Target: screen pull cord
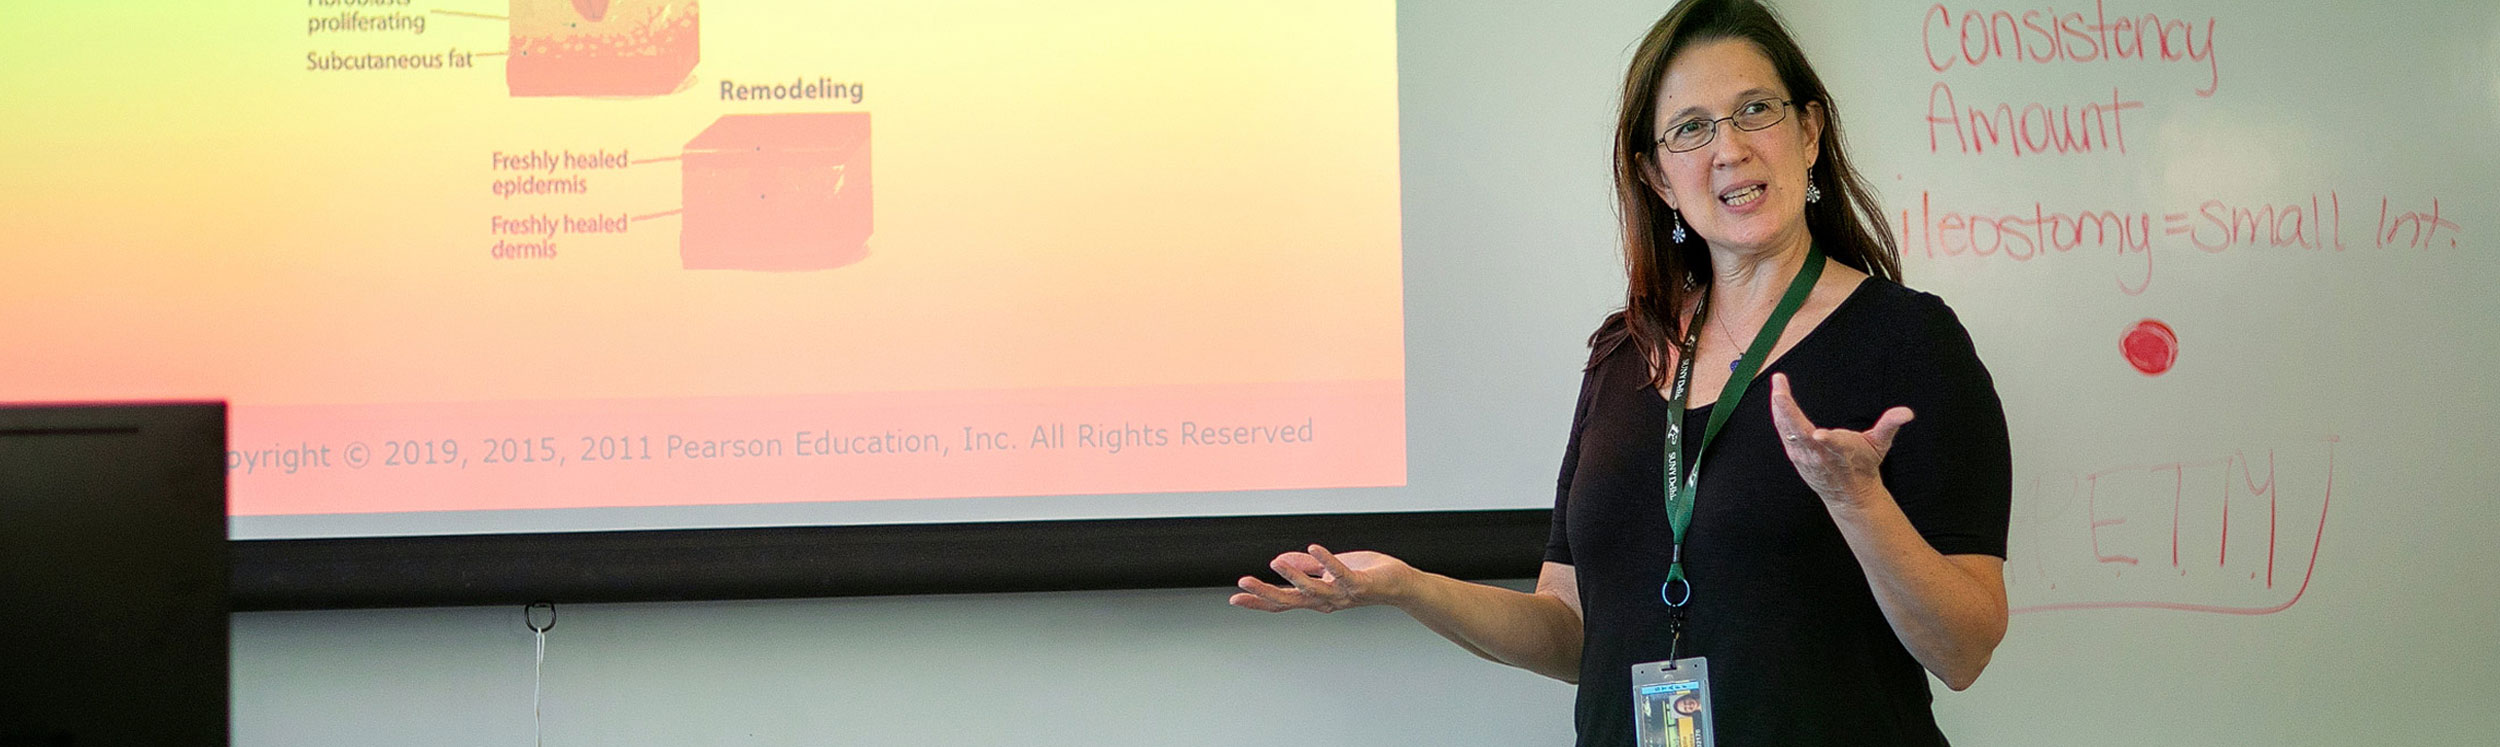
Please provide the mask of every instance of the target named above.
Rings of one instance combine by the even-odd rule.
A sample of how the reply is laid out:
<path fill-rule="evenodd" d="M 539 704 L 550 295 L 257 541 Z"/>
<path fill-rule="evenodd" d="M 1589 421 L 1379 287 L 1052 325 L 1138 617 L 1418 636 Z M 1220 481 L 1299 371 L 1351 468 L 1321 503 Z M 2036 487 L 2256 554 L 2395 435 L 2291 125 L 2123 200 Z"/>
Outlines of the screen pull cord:
<path fill-rule="evenodd" d="M 543 665 L 545 657 L 548 633 L 556 624 L 556 612 L 554 604 L 548 601 L 537 601 L 524 606 L 524 625 L 533 632 L 535 640 L 535 651 L 533 665 L 532 707 L 533 719 L 533 745 L 543 745 L 543 716 L 541 695 L 543 679 Z M 544 622 L 540 622 L 542 609 Z"/>

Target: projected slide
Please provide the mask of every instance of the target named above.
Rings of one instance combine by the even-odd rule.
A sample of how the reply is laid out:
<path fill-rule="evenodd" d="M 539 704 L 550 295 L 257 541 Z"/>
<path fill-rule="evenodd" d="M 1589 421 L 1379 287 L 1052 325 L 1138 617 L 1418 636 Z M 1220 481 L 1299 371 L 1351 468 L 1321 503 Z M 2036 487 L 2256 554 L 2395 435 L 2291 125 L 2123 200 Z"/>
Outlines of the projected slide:
<path fill-rule="evenodd" d="M 814 502 L 1391 486 L 1406 482 L 1395 27 L 1392 2 L 1169 3 L 1150 0 L 805 2 L 798 0 L 313 0 L 308 3 L 166 4 L 138 12 L 60 3 L 18 11 L 0 38 L 12 52 L 0 80 L 29 113 L 9 123 L 0 289 L 0 400 L 222 397 L 232 401 L 231 511 L 250 516 Z M 108 45 L 80 30 L 125 31 Z"/>

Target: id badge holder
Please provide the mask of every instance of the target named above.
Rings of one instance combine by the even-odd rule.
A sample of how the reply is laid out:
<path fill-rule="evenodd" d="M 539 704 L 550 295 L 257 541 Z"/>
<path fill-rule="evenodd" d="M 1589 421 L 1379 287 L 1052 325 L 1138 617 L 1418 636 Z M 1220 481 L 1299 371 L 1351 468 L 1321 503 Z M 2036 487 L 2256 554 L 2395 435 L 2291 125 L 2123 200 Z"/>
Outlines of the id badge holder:
<path fill-rule="evenodd" d="M 1632 667 L 1635 730 L 1639 747 L 1714 747 L 1706 658 L 1693 657 L 1637 664 Z"/>

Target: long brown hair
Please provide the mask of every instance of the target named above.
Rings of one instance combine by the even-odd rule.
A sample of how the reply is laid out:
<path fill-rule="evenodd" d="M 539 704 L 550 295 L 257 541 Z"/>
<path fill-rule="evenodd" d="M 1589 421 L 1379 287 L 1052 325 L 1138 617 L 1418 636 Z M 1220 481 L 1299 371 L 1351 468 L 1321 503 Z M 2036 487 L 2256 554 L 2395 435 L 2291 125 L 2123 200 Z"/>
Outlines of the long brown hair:
<path fill-rule="evenodd" d="M 1613 165 L 1628 282 L 1626 305 L 1591 337 L 1591 368 L 1628 339 L 1648 361 L 1663 362 L 1667 348 L 1681 348 L 1685 334 L 1680 311 L 1713 280 L 1707 245 L 1697 237 L 1680 243 L 1670 240 L 1670 208 L 1649 186 L 1642 173 L 1655 159 L 1653 127 L 1659 88 L 1673 54 L 1690 45 L 1726 39 L 1749 40 L 1766 55 L 1798 108 L 1819 107 L 1823 121 L 1816 164 L 1809 171 L 1810 183 L 1820 188 L 1825 198 L 1805 205 L 1807 228 L 1829 258 L 1879 278 L 1900 281 L 1898 246 L 1873 196 L 1847 158 L 1837 106 L 1801 50 L 1771 10 L 1754 0 L 1683 0 L 1665 14 L 1638 45 L 1626 75 L 1614 146 Z M 1664 387 L 1669 373 L 1662 364 L 1651 371 L 1653 384 Z"/>

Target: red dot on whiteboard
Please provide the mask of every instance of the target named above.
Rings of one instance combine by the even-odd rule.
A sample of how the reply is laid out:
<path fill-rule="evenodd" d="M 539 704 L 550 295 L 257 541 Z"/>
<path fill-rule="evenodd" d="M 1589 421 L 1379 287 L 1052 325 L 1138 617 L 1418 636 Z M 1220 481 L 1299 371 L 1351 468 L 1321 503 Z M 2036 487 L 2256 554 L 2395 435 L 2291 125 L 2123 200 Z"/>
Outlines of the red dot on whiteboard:
<path fill-rule="evenodd" d="M 2144 319 L 2135 324 L 2121 339 L 2121 351 L 2130 365 L 2146 375 L 2160 375 L 2169 370 L 2176 359 L 2178 351 L 2178 340 L 2172 329 L 2158 320 Z"/>

